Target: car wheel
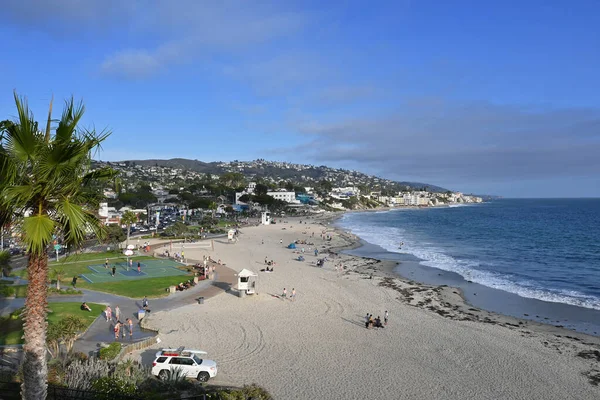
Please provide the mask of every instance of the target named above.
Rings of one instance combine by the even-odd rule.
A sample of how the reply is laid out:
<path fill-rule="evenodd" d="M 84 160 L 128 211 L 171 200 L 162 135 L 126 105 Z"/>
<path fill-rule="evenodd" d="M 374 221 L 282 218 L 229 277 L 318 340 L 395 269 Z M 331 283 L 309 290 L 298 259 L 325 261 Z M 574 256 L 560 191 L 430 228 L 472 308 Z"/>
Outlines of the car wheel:
<path fill-rule="evenodd" d="M 197 380 L 200 382 L 206 382 L 208 381 L 210 376 L 209 375 L 207 372 L 200 372 L 198 375 Z"/>
<path fill-rule="evenodd" d="M 168 379 L 170 374 L 168 370 L 161 370 L 158 375 L 159 379 L 163 380 L 167 380 Z"/>

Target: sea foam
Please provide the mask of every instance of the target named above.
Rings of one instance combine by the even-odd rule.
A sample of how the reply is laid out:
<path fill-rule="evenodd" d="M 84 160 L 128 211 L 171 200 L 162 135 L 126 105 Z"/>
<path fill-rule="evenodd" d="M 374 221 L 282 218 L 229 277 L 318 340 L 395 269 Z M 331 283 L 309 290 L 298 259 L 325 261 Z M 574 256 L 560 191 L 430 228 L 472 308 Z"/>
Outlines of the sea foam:
<path fill-rule="evenodd" d="M 460 275 L 465 279 L 485 286 L 516 294 L 522 297 L 536 299 L 549 302 L 561 303 L 593 309 L 600 310 L 600 299 L 596 297 L 587 295 L 574 290 L 553 290 L 539 286 L 534 282 L 517 278 L 511 275 L 485 271 L 478 269 L 479 262 L 468 260 L 457 259 L 445 253 L 443 249 L 430 245 L 426 242 L 420 242 L 412 239 L 405 229 L 397 227 L 377 226 L 355 221 L 351 218 L 343 218 L 339 221 L 341 226 L 369 243 L 377 245 L 390 252 L 410 254 L 420 259 L 422 265 L 456 273 Z"/>

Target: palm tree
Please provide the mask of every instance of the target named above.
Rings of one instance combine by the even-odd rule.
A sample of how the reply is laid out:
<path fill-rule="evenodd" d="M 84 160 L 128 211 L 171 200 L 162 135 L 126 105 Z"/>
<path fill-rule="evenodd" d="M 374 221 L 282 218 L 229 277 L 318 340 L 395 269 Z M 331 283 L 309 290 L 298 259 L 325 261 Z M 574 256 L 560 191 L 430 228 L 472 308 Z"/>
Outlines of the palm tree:
<path fill-rule="evenodd" d="M 60 281 L 65 274 L 65 270 L 62 268 L 54 268 L 51 273 L 51 277 L 56 280 L 56 289 L 59 290 L 60 290 Z"/>
<path fill-rule="evenodd" d="M 130 233 L 131 225 L 137 222 L 138 218 L 134 212 L 128 210 L 124 212 L 122 217 L 121 218 L 121 223 L 127 225 L 127 233 L 126 246 L 129 246 Z"/>
<path fill-rule="evenodd" d="M 12 269 L 10 262 L 11 255 L 9 251 L 4 251 L 0 249 L 0 277 L 3 276 L 9 276 L 10 273 Z"/>
<path fill-rule="evenodd" d="M 15 93 L 14 97 L 18 116 L 14 124 L 5 124 L 0 143 L 0 225 L 4 225 L 10 217 L 16 221 L 29 255 L 27 270 L 29 279 L 24 318 L 24 352 L 22 394 L 22 399 L 45 399 L 47 392 L 46 335 L 48 261 L 47 250 L 55 235 L 63 238 L 69 248 L 77 248 L 83 241 L 88 231 L 102 237 L 104 231 L 96 213 L 101 197 L 98 183 L 112 179 L 116 173 L 109 168 L 91 170 L 91 154 L 109 135 L 108 131 L 99 133 L 77 127 L 85 111 L 83 104 L 75 104 L 72 98 L 67 103 L 53 135 L 51 125 L 52 101 L 45 131 L 41 133 L 26 102 Z"/>

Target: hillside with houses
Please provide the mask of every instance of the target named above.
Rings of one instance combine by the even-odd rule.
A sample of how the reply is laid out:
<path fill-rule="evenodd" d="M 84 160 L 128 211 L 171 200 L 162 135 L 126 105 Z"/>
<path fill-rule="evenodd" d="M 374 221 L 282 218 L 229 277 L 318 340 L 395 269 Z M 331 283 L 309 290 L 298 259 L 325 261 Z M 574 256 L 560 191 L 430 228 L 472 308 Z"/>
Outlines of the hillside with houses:
<path fill-rule="evenodd" d="M 266 161 L 206 163 L 192 160 L 175 159 L 162 162 L 158 160 L 112 162 L 94 161 L 94 168 L 109 166 L 119 172 L 119 177 L 110 185 L 103 189 L 106 202 L 101 205 L 100 215 L 106 224 L 120 224 L 120 218 L 125 211 L 132 210 L 139 215 L 144 215 L 149 226 L 156 228 L 160 221 L 153 222 L 150 217 L 159 209 L 176 209 L 181 214 L 197 214 L 208 213 L 214 216 L 238 212 L 257 212 L 263 210 L 293 212 L 314 212 L 374 209 L 388 207 L 427 207 L 466 203 L 478 203 L 483 201 L 481 197 L 468 195 L 421 183 L 397 182 L 353 171 L 326 167 Z"/>

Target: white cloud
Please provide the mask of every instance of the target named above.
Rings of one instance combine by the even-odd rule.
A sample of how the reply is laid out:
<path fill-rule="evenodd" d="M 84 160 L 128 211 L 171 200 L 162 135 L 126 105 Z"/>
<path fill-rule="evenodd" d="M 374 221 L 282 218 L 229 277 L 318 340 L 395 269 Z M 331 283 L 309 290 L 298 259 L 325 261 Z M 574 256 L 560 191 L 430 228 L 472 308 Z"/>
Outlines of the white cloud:
<path fill-rule="evenodd" d="M 487 103 L 476 103 L 457 105 L 438 100 L 405 105 L 394 113 L 351 117 L 332 122 L 312 118 L 289 128 L 306 136 L 307 144 L 287 150 L 295 154 L 299 153 L 318 162 L 350 163 L 366 165 L 389 176 L 419 176 L 423 179 L 509 180 L 561 176 L 583 176 L 600 175 L 600 109 L 535 109 L 524 107 L 499 106 Z"/>
<path fill-rule="evenodd" d="M 306 16 L 300 13 L 282 10 L 275 6 L 267 7 L 248 2 L 235 2 L 178 1 L 174 2 L 160 2 L 157 7 L 134 15 L 138 36 L 146 34 L 157 37 L 158 45 L 149 47 L 121 49 L 118 53 L 108 56 L 102 65 L 101 69 L 103 73 L 136 78 L 146 76 L 174 64 L 184 63 L 207 54 L 211 55 L 232 52 L 248 52 L 252 47 L 278 39 L 298 30 L 306 23 Z"/>

